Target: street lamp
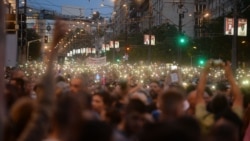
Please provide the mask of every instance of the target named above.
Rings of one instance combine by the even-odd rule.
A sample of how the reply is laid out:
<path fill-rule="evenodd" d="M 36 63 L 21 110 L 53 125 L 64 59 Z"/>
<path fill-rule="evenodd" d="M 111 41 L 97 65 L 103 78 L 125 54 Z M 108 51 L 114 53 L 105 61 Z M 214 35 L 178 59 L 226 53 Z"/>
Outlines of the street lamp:
<path fill-rule="evenodd" d="M 37 39 L 29 41 L 27 43 L 27 48 L 26 61 L 28 61 L 29 54 L 29 50 L 30 44 L 34 42 L 41 41 L 41 39 Z"/>

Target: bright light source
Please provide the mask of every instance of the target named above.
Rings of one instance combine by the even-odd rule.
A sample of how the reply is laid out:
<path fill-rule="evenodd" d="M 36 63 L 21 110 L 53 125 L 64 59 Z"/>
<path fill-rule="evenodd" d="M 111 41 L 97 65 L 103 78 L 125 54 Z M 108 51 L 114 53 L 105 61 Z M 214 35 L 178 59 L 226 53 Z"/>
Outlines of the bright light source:
<path fill-rule="evenodd" d="M 183 87 L 187 87 L 189 85 L 185 82 L 182 83 Z"/>
<path fill-rule="evenodd" d="M 180 38 L 180 42 L 183 43 L 186 41 L 182 38 L 181 40 Z"/>
<path fill-rule="evenodd" d="M 211 15 L 209 13 L 205 13 L 204 16 L 205 17 L 207 17 Z"/>
<path fill-rule="evenodd" d="M 249 80 L 244 80 L 243 82 L 242 80 L 242 85 L 249 85 Z"/>
<path fill-rule="evenodd" d="M 172 65 L 171 68 L 171 70 L 177 70 L 178 67 L 176 65 Z"/>
<path fill-rule="evenodd" d="M 200 60 L 199 63 L 200 65 L 204 65 L 204 60 Z"/>

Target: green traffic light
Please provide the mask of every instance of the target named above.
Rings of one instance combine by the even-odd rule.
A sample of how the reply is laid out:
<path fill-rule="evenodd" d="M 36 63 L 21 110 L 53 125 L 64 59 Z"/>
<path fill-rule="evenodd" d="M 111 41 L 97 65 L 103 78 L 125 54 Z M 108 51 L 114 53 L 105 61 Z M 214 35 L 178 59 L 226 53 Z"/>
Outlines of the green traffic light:
<path fill-rule="evenodd" d="M 204 65 L 205 61 L 204 63 L 204 60 L 200 60 L 199 63 L 200 65 Z"/>
<path fill-rule="evenodd" d="M 187 37 L 183 35 L 182 35 L 178 37 L 178 44 L 181 45 L 185 45 L 187 42 Z"/>
<path fill-rule="evenodd" d="M 180 43 L 185 43 L 185 39 L 183 38 L 181 38 L 180 41 Z"/>

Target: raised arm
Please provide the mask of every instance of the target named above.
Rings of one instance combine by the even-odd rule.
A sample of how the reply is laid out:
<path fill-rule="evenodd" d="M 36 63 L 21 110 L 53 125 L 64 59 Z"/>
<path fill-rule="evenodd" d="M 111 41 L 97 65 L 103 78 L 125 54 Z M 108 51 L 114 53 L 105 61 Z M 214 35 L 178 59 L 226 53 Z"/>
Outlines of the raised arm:
<path fill-rule="evenodd" d="M 56 47 L 57 44 L 64 35 L 65 31 L 65 26 L 62 21 L 58 20 L 57 20 L 55 24 L 55 26 L 51 48 L 51 53 L 49 56 L 49 60 L 47 63 L 47 70 L 42 82 L 44 86 L 44 92 L 40 99 L 38 100 L 38 104 L 35 111 L 32 115 L 32 117 L 26 128 L 24 130 L 18 139 L 18 141 L 29 141 L 42 140 L 46 134 L 45 132 L 48 130 L 49 126 L 50 118 L 52 114 L 53 106 L 54 89 L 53 69 L 54 67 L 53 62 L 56 56 L 57 50 L 58 52 L 58 47 Z"/>
<path fill-rule="evenodd" d="M 209 72 L 211 62 L 210 64 L 210 61 L 208 61 L 206 65 L 202 71 L 200 76 L 199 81 L 197 88 L 197 93 L 196 100 L 197 104 L 201 104 L 205 103 L 205 101 L 203 97 L 203 96 L 205 89 L 207 80 L 207 76 Z"/>
<path fill-rule="evenodd" d="M 242 107 L 243 105 L 243 99 L 240 89 L 236 83 L 236 82 L 233 75 L 231 67 L 230 62 L 226 62 L 223 66 L 225 71 L 226 78 L 227 78 L 231 87 L 231 91 L 233 96 L 234 101 L 233 102 L 233 107 Z"/>

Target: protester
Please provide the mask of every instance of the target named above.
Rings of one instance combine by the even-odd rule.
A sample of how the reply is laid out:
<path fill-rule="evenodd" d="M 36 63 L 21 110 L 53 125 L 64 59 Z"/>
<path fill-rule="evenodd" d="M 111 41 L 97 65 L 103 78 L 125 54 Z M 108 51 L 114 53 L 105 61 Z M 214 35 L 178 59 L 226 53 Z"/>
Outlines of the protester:
<path fill-rule="evenodd" d="M 54 31 L 51 52 L 48 57 L 50 61 L 44 63 L 30 62 L 12 71 L 6 68 L 6 84 L 4 96 L 6 121 L 4 131 L 4 141 L 79 141 L 83 140 L 90 141 L 161 141 L 165 140 L 178 141 L 242 141 L 240 140 L 249 141 L 250 127 L 249 103 L 248 99 L 249 89 L 244 89 L 240 90 L 239 86 L 242 86 L 241 79 L 247 78 L 247 74 L 250 74 L 249 70 L 244 70 L 244 73 L 233 75 L 229 62 L 222 63 L 216 70 L 209 60 L 205 67 L 201 68 L 178 66 L 177 74 L 170 76 L 173 72 L 170 65 L 162 64 L 152 64 L 148 65 L 138 64 L 108 64 L 100 66 L 90 65 L 85 65 L 77 62 L 67 63 L 58 67 L 54 67 L 58 49 L 57 43 L 63 38 L 66 30 L 65 26 L 61 21 L 57 21 Z M 196 76 L 200 76 L 199 80 Z"/>
<path fill-rule="evenodd" d="M 223 118 L 222 114 L 223 115 L 229 113 L 233 116 L 236 121 L 236 122 L 241 119 L 242 119 L 243 113 L 243 100 L 241 92 L 234 79 L 230 65 L 230 63 L 228 62 L 221 64 L 221 66 L 225 71 L 226 78 L 227 78 L 231 86 L 231 90 L 233 97 L 234 100 L 231 106 L 229 101 L 223 93 L 219 93 L 215 95 L 211 102 L 211 107 L 212 113 L 208 112 L 206 108 L 206 104 L 203 95 L 204 94 L 207 77 L 208 74 L 211 67 L 211 62 L 208 62 L 205 67 L 200 77 L 199 83 L 197 89 L 196 104 L 195 115 L 200 122 L 202 123 L 202 127 L 204 132 L 208 132 L 212 126 L 213 125 L 220 121 L 221 118 L 223 120 L 221 121 L 229 122 L 233 122 L 232 120 Z M 237 125 L 236 125 L 238 130 L 241 130 L 241 126 L 239 124 Z"/>

